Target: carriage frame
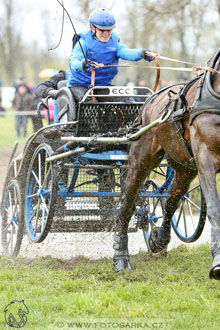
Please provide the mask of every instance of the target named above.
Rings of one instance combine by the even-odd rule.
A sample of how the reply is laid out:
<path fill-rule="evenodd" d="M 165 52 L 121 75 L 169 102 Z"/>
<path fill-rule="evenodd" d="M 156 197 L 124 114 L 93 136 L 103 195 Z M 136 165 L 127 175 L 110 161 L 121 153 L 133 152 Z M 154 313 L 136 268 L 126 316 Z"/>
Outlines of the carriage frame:
<path fill-rule="evenodd" d="M 47 108 L 49 117 L 48 97 L 38 106 L 38 113 L 39 128 L 27 141 L 21 154 L 15 157 L 17 142 L 12 151 L 5 180 L 1 201 L 1 239 L 3 254 L 14 257 L 18 255 L 22 242 L 23 235 L 26 234 L 32 242 L 39 243 L 45 239 L 49 232 L 88 232 L 117 231 L 117 225 L 115 221 L 120 205 L 120 198 L 123 192 L 128 164 L 129 145 L 146 131 L 168 120 L 169 114 L 162 114 L 160 118 L 146 127 L 139 127 L 136 118 L 141 109 L 154 92 L 148 88 L 135 86 L 107 86 L 89 89 L 79 104 L 75 107 L 70 90 L 65 86 L 59 90 L 57 102 L 58 111 L 55 115 L 55 122 L 51 123 L 49 118 L 46 126 L 43 126 L 40 111 L 42 106 Z M 130 233 L 142 229 L 148 250 L 149 250 L 148 240 L 152 228 L 162 222 L 163 218 L 165 201 L 171 188 L 174 172 L 164 158 L 159 167 L 153 170 L 142 187 L 137 197 L 136 206 L 129 229 Z M 194 182 L 186 195 L 182 198 L 178 209 L 172 218 L 172 226 L 177 236 L 184 242 L 193 242 L 199 238 L 203 230 L 206 218 L 206 207 L 203 195 L 198 182 Z M 98 93 L 101 89 L 103 94 Z"/>

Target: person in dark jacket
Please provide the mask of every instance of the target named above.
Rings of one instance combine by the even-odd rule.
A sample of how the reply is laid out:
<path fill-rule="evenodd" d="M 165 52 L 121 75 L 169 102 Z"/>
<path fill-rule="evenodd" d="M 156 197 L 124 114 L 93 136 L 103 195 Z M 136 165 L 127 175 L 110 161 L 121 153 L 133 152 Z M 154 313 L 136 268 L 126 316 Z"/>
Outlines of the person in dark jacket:
<path fill-rule="evenodd" d="M 68 76 L 69 70 L 60 70 L 58 73 L 53 76 L 48 80 L 38 85 L 35 89 L 35 93 L 37 97 L 41 98 L 45 98 L 49 95 L 52 97 L 50 98 L 56 99 L 56 98 L 58 91 L 57 92 L 58 87 L 58 83 L 63 80 L 67 80 L 68 78 Z"/>
<path fill-rule="evenodd" d="M 24 111 L 31 111 L 33 106 L 32 101 L 32 97 L 28 90 L 27 86 L 25 84 L 19 86 L 18 89 L 17 94 L 16 92 L 12 103 L 13 109 L 16 113 L 20 112 L 20 113 L 19 115 L 15 115 L 15 123 L 16 137 L 20 137 L 21 135 L 21 128 L 23 128 L 23 136 L 26 137 L 27 135 L 27 123 L 28 117 L 27 115 L 23 115 L 21 114 Z"/>
<path fill-rule="evenodd" d="M 35 114 L 31 116 L 30 117 L 32 121 L 34 133 L 35 132 L 41 127 L 41 120 L 39 123 L 39 119 L 37 115 Z M 41 101 L 41 98 L 36 95 L 35 90 L 32 95 L 33 110 L 36 111 L 37 111 L 38 107 L 38 105 Z"/>

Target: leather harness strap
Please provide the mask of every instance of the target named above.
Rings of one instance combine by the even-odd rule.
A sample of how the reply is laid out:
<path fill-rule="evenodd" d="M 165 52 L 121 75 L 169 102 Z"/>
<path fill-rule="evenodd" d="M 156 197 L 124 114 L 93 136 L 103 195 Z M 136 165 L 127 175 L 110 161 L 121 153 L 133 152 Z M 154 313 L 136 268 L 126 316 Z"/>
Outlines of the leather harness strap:
<path fill-rule="evenodd" d="M 101 64 L 96 63 L 98 62 L 88 61 L 88 64 L 94 66 L 94 68 L 93 68 L 90 70 L 89 70 L 91 73 L 91 82 L 89 88 L 91 88 L 95 86 L 95 70 L 99 68 L 104 67 L 104 66 L 101 62 Z M 92 95 L 92 99 L 94 102 L 98 102 L 97 101 L 94 96 L 93 97 Z M 92 89 L 91 94 L 93 95 L 93 91 Z"/>
<path fill-rule="evenodd" d="M 153 60 L 155 62 L 157 69 L 157 74 L 155 83 L 153 89 L 154 92 L 156 92 L 159 84 L 160 76 L 160 67 L 159 63 L 155 57 Z"/>
<path fill-rule="evenodd" d="M 91 71 L 91 83 L 89 87 L 87 88 L 91 88 L 95 86 L 95 71 L 93 68 Z M 97 102 L 96 98 L 93 96 L 92 96 L 92 100 L 95 102 Z M 91 94 L 92 95 L 94 94 L 92 89 Z"/>

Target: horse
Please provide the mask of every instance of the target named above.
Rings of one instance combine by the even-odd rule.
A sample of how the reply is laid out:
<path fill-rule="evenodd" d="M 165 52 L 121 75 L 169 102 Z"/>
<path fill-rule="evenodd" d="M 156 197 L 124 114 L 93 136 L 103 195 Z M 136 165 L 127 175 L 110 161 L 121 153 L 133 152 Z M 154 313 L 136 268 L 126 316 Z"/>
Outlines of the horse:
<path fill-rule="evenodd" d="M 220 167 L 220 75 L 218 71 L 220 67 L 220 51 L 219 49 L 208 63 L 209 67 L 214 69 L 200 74 L 186 84 L 176 84 L 163 89 L 155 93 L 145 102 L 140 115 L 140 128 L 151 123 L 168 110 L 172 110 L 169 119 L 164 123 L 153 128 L 145 133 L 137 140 L 131 143 L 128 159 L 128 171 L 123 190 L 119 211 L 116 219 L 117 227 L 114 236 L 114 250 L 113 263 L 115 272 L 132 269 L 129 258 L 127 233 L 129 222 L 134 211 L 136 198 L 141 187 L 152 170 L 159 165 L 165 155 L 168 163 L 175 171 L 171 190 L 165 204 L 164 219 L 161 226 L 153 228 L 150 234 L 149 246 L 152 253 L 158 254 L 166 250 L 171 238 L 171 219 L 177 208 L 180 200 L 187 192 L 191 181 L 198 175 L 201 187 L 206 203 L 208 218 L 211 224 L 211 249 L 213 260 L 209 275 L 211 279 L 220 280 L 220 200 L 218 196 L 216 185 L 216 175 Z"/>

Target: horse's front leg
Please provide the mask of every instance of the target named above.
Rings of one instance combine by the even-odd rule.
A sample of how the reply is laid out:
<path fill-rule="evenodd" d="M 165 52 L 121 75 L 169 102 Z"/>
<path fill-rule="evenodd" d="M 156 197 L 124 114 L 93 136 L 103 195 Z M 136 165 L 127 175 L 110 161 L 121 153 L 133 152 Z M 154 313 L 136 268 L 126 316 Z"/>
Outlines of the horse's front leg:
<path fill-rule="evenodd" d="M 129 261 L 128 242 L 128 234 L 127 236 L 129 222 L 133 213 L 135 209 L 135 204 L 137 195 L 142 184 L 147 175 L 150 170 L 150 166 L 152 158 L 150 142 L 146 144 L 146 141 L 152 141 L 152 138 L 146 139 L 141 138 L 139 141 L 132 143 L 131 148 L 129 154 L 129 168 L 120 202 L 121 202 L 120 210 L 119 211 L 116 222 L 117 222 L 117 231 L 114 236 L 114 242 L 113 246 L 114 250 L 114 255 L 113 259 L 114 267 L 114 271 L 116 272 L 127 269 L 131 271 L 131 266 Z M 155 159 L 155 161 L 160 162 L 162 155 L 158 155 Z"/>
<path fill-rule="evenodd" d="M 173 215 L 178 207 L 180 199 L 187 193 L 190 184 L 193 179 L 197 173 L 197 169 L 189 169 L 179 165 L 176 169 L 170 192 L 165 204 L 164 220 L 163 221 L 161 227 L 155 227 L 151 232 L 149 240 L 149 246 L 152 253 L 155 254 L 161 253 L 162 251 L 166 250 L 171 238 L 171 219 Z"/>

